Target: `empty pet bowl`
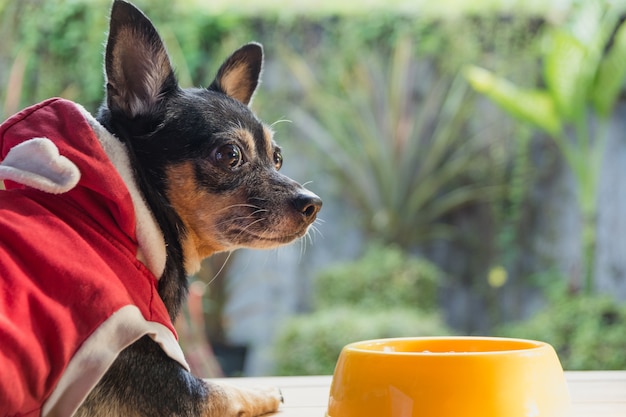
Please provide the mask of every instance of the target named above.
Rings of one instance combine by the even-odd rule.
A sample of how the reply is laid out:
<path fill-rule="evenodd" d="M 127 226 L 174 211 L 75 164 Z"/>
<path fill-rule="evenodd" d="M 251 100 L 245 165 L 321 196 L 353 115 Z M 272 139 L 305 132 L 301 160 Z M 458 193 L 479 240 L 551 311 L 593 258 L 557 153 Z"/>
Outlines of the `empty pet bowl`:
<path fill-rule="evenodd" d="M 562 369 L 555 351 L 549 344 L 530 340 L 480 337 L 434 337 L 430 338 L 405 338 L 372 340 L 349 344 L 343 348 L 336 366 L 331 387 L 327 417 L 565 417 L 569 411 L 570 398 Z"/>

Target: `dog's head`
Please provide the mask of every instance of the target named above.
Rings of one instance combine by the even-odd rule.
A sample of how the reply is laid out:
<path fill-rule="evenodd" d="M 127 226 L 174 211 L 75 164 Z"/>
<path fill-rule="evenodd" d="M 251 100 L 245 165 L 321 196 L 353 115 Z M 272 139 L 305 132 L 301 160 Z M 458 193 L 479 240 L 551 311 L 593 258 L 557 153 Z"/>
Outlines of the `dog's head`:
<path fill-rule="evenodd" d="M 314 194 L 279 172 L 283 161 L 281 150 L 273 140 L 271 129 L 257 118 L 248 107 L 258 84 L 263 62 L 262 46 L 255 43 L 247 44 L 236 51 L 220 66 L 215 79 L 208 88 L 183 89 L 179 87 L 163 43 L 150 21 L 136 8 L 122 1 L 115 1 L 112 10 L 105 62 L 106 76 L 106 99 L 97 119 L 126 144 L 137 164 L 135 169 L 146 198 L 162 228 L 169 246 L 176 238 L 182 250 L 186 273 L 194 272 L 199 266 L 200 260 L 215 252 L 235 249 L 240 247 L 269 248 L 290 242 L 306 234 L 321 206 L 321 200 Z"/>

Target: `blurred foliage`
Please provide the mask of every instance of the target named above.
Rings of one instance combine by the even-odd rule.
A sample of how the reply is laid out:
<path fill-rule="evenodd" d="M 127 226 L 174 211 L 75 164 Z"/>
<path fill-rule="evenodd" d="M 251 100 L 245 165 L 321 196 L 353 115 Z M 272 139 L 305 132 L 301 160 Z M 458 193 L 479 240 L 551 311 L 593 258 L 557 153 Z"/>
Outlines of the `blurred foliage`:
<path fill-rule="evenodd" d="M 357 223 L 366 240 L 376 239 L 431 256 L 448 273 L 450 286 L 461 287 L 479 301 L 479 315 L 469 315 L 463 330 L 470 333 L 483 312 L 509 308 L 493 298 L 493 290 L 484 278 L 493 265 L 505 266 L 514 284 L 524 279 L 522 274 L 542 266 L 527 262 L 528 248 L 523 246 L 534 219 L 526 210 L 531 181 L 541 175 L 541 170 L 532 166 L 529 129 L 515 125 L 485 99 L 472 92 L 458 70 L 471 62 L 484 62 L 522 78 L 538 79 L 537 34 L 544 24 L 541 19 L 524 16 L 479 16 L 433 20 L 381 14 L 374 19 L 350 19 L 334 21 L 307 43 L 290 37 L 278 44 L 280 61 L 290 70 L 283 82 L 290 88 L 289 103 L 296 103 L 284 117 L 293 120 L 293 133 L 317 160 L 318 173 L 339 201 L 345 202 L 351 220 Z M 511 314 L 491 314 L 495 317 L 515 315 L 517 310 Z"/>
<path fill-rule="evenodd" d="M 319 275 L 313 298 L 318 311 L 286 322 L 277 350 L 280 373 L 330 373 L 342 345 L 357 340 L 389 336 L 450 334 L 436 313 L 436 295 L 442 273 L 424 260 L 406 253 L 444 238 L 453 243 L 452 258 L 440 264 L 447 269 L 459 265 L 454 274 L 446 274 L 449 283 L 477 293 L 508 286 L 518 274 L 527 286 L 529 272 L 543 265 L 529 264 L 527 242 L 533 221 L 529 207 L 530 182 L 541 177 L 531 158 L 529 129 L 515 125 L 471 89 L 459 74 L 464 65 L 478 63 L 494 72 L 474 70 L 473 85 L 511 113 L 551 133 L 587 186 L 596 180 L 583 171 L 597 166 L 598 142 L 585 135 L 585 129 L 596 129 L 595 120 L 583 126 L 577 117 L 593 108 L 600 117 L 609 113 L 625 72 L 626 24 L 612 32 L 617 16 L 595 8 L 580 15 L 580 25 L 561 25 L 560 17 L 548 27 L 544 18 L 519 13 L 462 15 L 425 18 L 392 10 L 346 16 L 318 13 L 306 16 L 278 13 L 260 16 L 238 13 L 211 14 L 209 8 L 190 7 L 192 0 L 177 0 L 167 4 L 139 0 L 135 2 L 149 15 L 164 38 L 182 85 L 209 85 L 220 59 L 241 44 L 255 39 L 264 43 L 268 59 L 262 88 L 254 103 L 263 119 L 291 118 L 295 123 L 278 127 L 289 131 L 279 140 L 289 143 L 289 137 L 302 137 L 314 165 L 328 171 L 336 185 L 336 196 L 351 201 L 351 214 L 359 219 L 364 231 L 386 243 L 369 248 L 358 262 L 333 266 Z M 110 0 L 0 0 L 0 116 L 8 116 L 27 105 L 58 95 L 80 102 L 95 112 L 103 96 L 102 58 Z M 624 308 L 598 296 L 572 296 L 549 297 L 549 308 L 525 325 L 510 327 L 507 331 L 511 336 L 539 338 L 553 343 L 569 368 L 623 367 L 624 344 L 618 329 L 624 325 Z M 596 27 L 598 38 L 584 38 Z"/>
<path fill-rule="evenodd" d="M 103 97 L 103 51 L 107 33 L 109 0 L 88 1 L 84 0 L 25 0 L 17 2 L 8 2 L 2 5 L 0 19 L 3 24 L 0 33 L 5 41 L 0 48 L 0 83 L 8 87 L 0 91 L 0 116 L 6 117 L 24 107 L 52 96 L 59 96 L 80 102 L 90 111 L 95 112 Z M 232 15 L 213 16 L 185 7 L 163 7 L 147 1 L 135 1 L 154 22 L 165 41 L 182 85 L 209 85 L 220 60 L 227 56 L 223 49 L 234 49 L 238 44 L 230 40 L 235 27 L 237 36 L 250 41 L 250 35 L 240 17 Z"/>
<path fill-rule="evenodd" d="M 316 279 L 313 296 L 317 310 L 310 314 L 295 317 L 286 321 L 280 329 L 275 351 L 276 371 L 283 375 L 332 374 L 335 362 L 343 346 L 348 343 L 361 340 L 388 337 L 437 335 L 451 334 L 451 330 L 446 327 L 436 312 L 436 286 L 442 274 L 434 265 L 422 258 L 412 256 L 396 247 L 374 243 L 369 245 L 362 256 L 356 260 L 335 265 L 321 272 Z"/>
<path fill-rule="evenodd" d="M 361 258 L 357 261 L 332 265 L 320 272 L 315 281 L 314 306 L 319 309 L 341 306 L 351 306 L 366 310 L 383 310 L 390 307 L 411 308 L 422 311 L 435 311 L 437 307 L 437 285 L 441 280 L 442 273 L 436 266 L 424 259 L 410 256 L 397 246 L 384 246 L 380 244 L 370 244 Z"/>
<path fill-rule="evenodd" d="M 377 338 L 411 336 L 449 335 L 450 331 L 435 314 L 416 314 L 416 310 L 399 307 L 388 307 L 383 310 L 370 310 L 345 307 L 334 307 L 310 314 L 291 318 L 281 328 L 275 345 L 276 375 L 332 375 L 336 361 L 343 346 L 352 342 Z"/>
<path fill-rule="evenodd" d="M 545 341 L 551 344 L 557 352 L 564 368 L 571 370 L 617 370 L 626 369 L 626 305 L 618 302 L 608 295 L 590 294 L 571 295 L 562 284 L 563 280 L 551 279 L 543 282 L 550 282 L 548 294 L 548 305 L 528 320 L 503 326 L 495 331 L 502 336 L 525 338 Z"/>
<path fill-rule="evenodd" d="M 544 38 L 544 46 L 541 56 L 543 67 L 541 87 L 522 88 L 482 68 L 469 66 L 464 73 L 473 87 L 494 101 L 514 117 L 539 128 L 551 136 L 575 177 L 578 188 L 578 199 L 583 218 L 582 252 L 585 258 L 583 285 L 588 292 L 592 289 L 591 275 L 594 258 L 598 179 L 603 154 L 607 123 L 626 77 L 626 26 L 620 18 L 625 9 L 605 0 L 590 0 L 578 4 L 565 23 L 547 28 Z M 581 286 L 581 277 L 572 277 L 572 288 Z"/>
<path fill-rule="evenodd" d="M 102 68 L 102 47 L 106 24 L 106 14 L 102 10 L 108 10 L 109 2 L 101 0 L 95 3 L 81 1 L 64 2 L 27 0 L 13 3 L 4 11 L 3 19 L 12 19 L 12 42 L 9 50 L 4 52 L 16 57 L 10 70 L 13 80 L 20 79 L 20 83 L 7 83 L 3 76 L 2 83 L 9 86 L 3 98 L 12 97 L 12 102 L 3 101 L 8 107 L 0 110 L 6 116 L 25 105 L 53 96 L 62 96 L 72 99 L 80 99 L 91 107 L 102 98 L 103 83 Z M 9 64 L 4 55 L 0 60 L 0 66 L 6 68 Z"/>
<path fill-rule="evenodd" d="M 292 53 L 286 59 L 302 88 L 305 107 L 295 109 L 290 115 L 301 133 L 324 157 L 340 187 L 341 195 L 348 198 L 359 211 L 365 229 L 378 238 L 408 247 L 438 238 L 453 238 L 455 230 L 445 222 L 446 216 L 464 206 L 493 199 L 502 187 L 493 171 L 502 168 L 502 161 L 493 158 L 489 137 L 473 135 L 468 130 L 474 108 L 466 83 L 454 74 L 435 74 L 432 67 L 416 60 L 414 41 L 406 34 L 396 39 L 389 51 L 372 49 L 335 69 L 332 62 L 314 62 Z M 364 44 L 354 49 L 366 49 Z"/>
<path fill-rule="evenodd" d="M 269 14 L 278 14 L 282 16 L 304 15 L 311 16 L 345 14 L 356 15 L 385 13 L 391 10 L 402 13 L 425 16 L 431 18 L 456 16 L 462 14 L 482 13 L 514 9 L 520 14 L 559 12 L 562 7 L 575 0 L 548 1 L 544 0 L 440 0 L 435 2 L 430 0 L 369 0 L 365 3 L 354 0 L 318 0 L 314 2 L 296 1 L 286 3 L 275 0 L 241 0 L 234 2 L 227 0 L 214 0 L 209 2 L 202 0 L 183 0 L 184 2 L 199 8 L 209 10 L 214 13 L 235 12 L 248 15 Z"/>

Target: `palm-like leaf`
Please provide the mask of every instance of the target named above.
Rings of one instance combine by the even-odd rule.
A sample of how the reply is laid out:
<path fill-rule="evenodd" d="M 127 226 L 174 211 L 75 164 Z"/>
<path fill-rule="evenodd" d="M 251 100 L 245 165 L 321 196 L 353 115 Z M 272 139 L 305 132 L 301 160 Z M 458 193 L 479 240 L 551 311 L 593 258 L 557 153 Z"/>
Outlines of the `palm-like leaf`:
<path fill-rule="evenodd" d="M 484 69 L 473 67 L 466 68 L 465 75 L 475 89 L 484 94 L 520 121 L 529 122 L 549 133 L 562 153 L 577 182 L 578 200 L 583 217 L 583 230 L 582 243 L 585 256 L 586 281 L 587 289 L 591 288 L 591 266 L 594 260 L 595 242 L 595 226 L 597 210 L 597 194 L 599 169 L 603 153 L 604 136 L 602 127 L 606 122 L 588 124 L 588 117 L 592 109 L 605 120 L 609 115 L 626 76 L 626 25 L 618 21 L 618 14 L 612 4 L 599 0 L 590 0 L 580 4 L 566 24 L 548 30 L 543 58 L 543 73 L 545 89 L 523 89 Z M 605 54 L 604 50 L 616 25 L 617 29 L 609 52 Z M 565 133 L 567 127 L 571 128 L 569 135 Z"/>
<path fill-rule="evenodd" d="M 606 118 L 610 116 L 612 109 L 626 77 L 626 25 L 621 25 L 614 36 L 613 44 L 603 61 L 601 62 L 596 76 L 594 88 L 591 93 L 591 100 L 597 112 L 602 116 Z"/>
<path fill-rule="evenodd" d="M 491 198 L 498 189 L 491 181 L 469 181 L 468 171 L 484 168 L 489 143 L 467 133 L 467 126 L 471 116 L 470 93 L 466 83 L 458 76 L 433 76 L 431 67 L 419 64 L 415 57 L 412 41 L 408 38 L 401 38 L 388 56 L 371 51 L 355 60 L 353 65 L 339 70 L 339 84 L 330 84 L 331 77 L 324 77 L 331 69 L 316 71 L 293 53 L 287 59 L 303 89 L 306 99 L 305 108 L 296 108 L 290 116 L 303 134 L 323 152 L 335 175 L 342 183 L 342 191 L 365 216 L 367 228 L 384 239 L 410 246 L 434 238 L 449 237 L 454 230 L 442 220 L 448 215 L 466 204 Z"/>

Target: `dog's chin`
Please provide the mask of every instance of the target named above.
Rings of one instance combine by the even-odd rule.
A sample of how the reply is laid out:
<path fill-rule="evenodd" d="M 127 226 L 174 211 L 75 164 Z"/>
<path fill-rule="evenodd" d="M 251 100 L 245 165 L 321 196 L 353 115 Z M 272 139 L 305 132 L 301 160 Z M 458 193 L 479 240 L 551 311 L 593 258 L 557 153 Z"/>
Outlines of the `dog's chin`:
<path fill-rule="evenodd" d="M 241 248 L 246 247 L 256 249 L 270 249 L 289 244 L 301 238 L 307 234 L 309 230 L 309 226 L 308 226 L 294 232 L 288 233 L 259 233 L 247 230 L 241 230 L 236 233 L 236 239 L 234 239 L 233 246 Z"/>

